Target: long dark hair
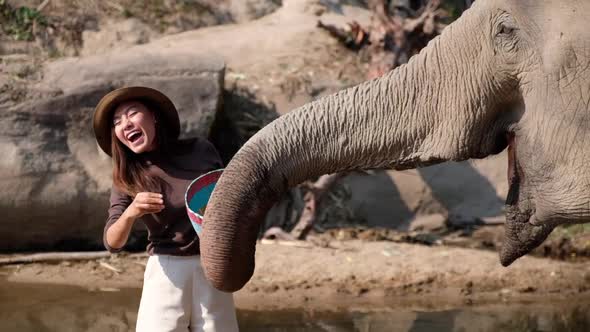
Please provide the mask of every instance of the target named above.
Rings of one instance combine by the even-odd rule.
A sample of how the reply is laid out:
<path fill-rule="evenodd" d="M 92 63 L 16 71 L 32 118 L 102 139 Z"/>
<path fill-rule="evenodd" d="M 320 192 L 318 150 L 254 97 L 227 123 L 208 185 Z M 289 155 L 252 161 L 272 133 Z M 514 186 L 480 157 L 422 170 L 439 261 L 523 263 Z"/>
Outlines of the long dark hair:
<path fill-rule="evenodd" d="M 114 127 L 111 128 L 111 143 L 113 166 L 113 182 L 116 188 L 130 196 L 134 197 L 140 192 L 148 191 L 151 192 L 160 192 L 162 188 L 159 180 L 148 173 L 148 166 L 144 154 L 136 154 L 118 140 L 115 134 Z M 150 111 L 154 114 L 155 123 L 156 143 L 157 144 L 155 153 L 162 155 L 167 155 L 170 151 L 170 147 L 175 145 L 169 137 L 167 127 L 157 109 L 149 101 L 141 100 L 137 101 L 141 103 Z"/>

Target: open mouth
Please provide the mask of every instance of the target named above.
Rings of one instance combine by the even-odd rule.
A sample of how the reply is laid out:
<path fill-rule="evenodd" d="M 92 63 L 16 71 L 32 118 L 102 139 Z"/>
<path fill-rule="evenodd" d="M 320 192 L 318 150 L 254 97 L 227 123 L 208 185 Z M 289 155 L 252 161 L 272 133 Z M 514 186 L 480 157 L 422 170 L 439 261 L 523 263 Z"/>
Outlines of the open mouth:
<path fill-rule="evenodd" d="M 131 143 L 133 144 L 137 142 L 143 137 L 143 133 L 139 130 L 135 130 L 130 132 L 126 135 L 127 140 Z"/>

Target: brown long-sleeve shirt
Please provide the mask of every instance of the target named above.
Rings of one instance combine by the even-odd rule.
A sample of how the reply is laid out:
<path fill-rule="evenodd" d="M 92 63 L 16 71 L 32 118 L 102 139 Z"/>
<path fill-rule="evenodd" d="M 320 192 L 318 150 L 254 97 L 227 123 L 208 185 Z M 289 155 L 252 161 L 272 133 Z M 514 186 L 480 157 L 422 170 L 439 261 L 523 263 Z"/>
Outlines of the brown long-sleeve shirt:
<path fill-rule="evenodd" d="M 138 221 L 143 221 L 148 231 L 148 245 L 147 250 L 148 254 L 160 254 L 182 256 L 199 255 L 199 241 L 186 212 L 184 197 L 187 188 L 192 180 L 209 171 L 223 167 L 218 153 L 211 143 L 203 139 L 196 139 L 188 142 L 188 150 L 176 153 L 171 157 L 164 157 L 147 154 L 146 159 L 149 174 L 161 180 L 164 209 L 159 213 L 143 215 Z M 103 243 L 110 252 L 119 252 L 121 248 L 111 248 L 106 241 L 106 232 L 111 225 L 116 222 L 124 211 L 132 203 L 133 198 L 123 193 L 113 186 L 110 198 L 109 216 L 104 230 Z"/>

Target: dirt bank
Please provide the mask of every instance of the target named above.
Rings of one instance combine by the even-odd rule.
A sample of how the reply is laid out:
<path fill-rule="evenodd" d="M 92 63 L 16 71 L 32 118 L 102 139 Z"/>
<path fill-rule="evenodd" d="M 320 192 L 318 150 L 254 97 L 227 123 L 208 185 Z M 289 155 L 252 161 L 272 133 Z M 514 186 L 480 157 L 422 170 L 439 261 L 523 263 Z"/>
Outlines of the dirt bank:
<path fill-rule="evenodd" d="M 577 297 L 590 298 L 590 262 L 563 262 L 541 258 L 525 257 L 506 269 L 499 264 L 497 254 L 488 251 L 440 246 L 436 247 L 388 242 L 366 242 L 354 241 L 333 241 L 323 247 L 304 244 L 300 247 L 272 244 L 259 244 L 257 254 L 257 267 L 254 277 L 246 287 L 236 294 L 236 302 L 239 309 L 269 310 L 299 308 L 303 307 L 313 310 L 351 309 L 350 305 L 374 308 L 398 306 L 424 308 L 435 308 L 503 302 L 549 301 Z M 35 264 L 3 266 L 0 273 L 8 282 L 64 284 L 105 291 L 113 291 L 124 288 L 141 288 L 146 256 L 136 254 L 121 254 L 106 259 L 76 262 L 62 262 L 58 264 Z"/>

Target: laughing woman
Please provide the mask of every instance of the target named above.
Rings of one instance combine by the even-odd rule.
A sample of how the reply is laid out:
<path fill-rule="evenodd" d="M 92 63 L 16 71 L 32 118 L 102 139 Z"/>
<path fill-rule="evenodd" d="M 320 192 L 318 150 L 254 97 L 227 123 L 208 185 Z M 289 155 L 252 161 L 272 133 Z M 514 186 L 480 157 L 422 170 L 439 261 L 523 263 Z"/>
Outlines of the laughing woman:
<path fill-rule="evenodd" d="M 232 294 L 221 292 L 212 287 L 205 278 L 200 262 L 199 251 L 199 240 L 188 218 L 184 203 L 184 194 L 190 182 L 199 175 L 222 166 L 219 156 L 212 144 L 202 139 L 178 140 L 180 129 L 178 114 L 172 102 L 159 91 L 144 87 L 129 87 L 113 91 L 103 97 L 96 108 L 93 121 L 94 130 L 99 146 L 113 159 L 113 183 L 110 200 L 109 216 L 104 231 L 104 244 L 110 252 L 120 251 L 126 243 L 133 225 L 140 220 L 148 229 L 148 250 L 149 257 L 144 276 L 144 283 L 137 321 L 136 331 L 238 331 Z"/>

